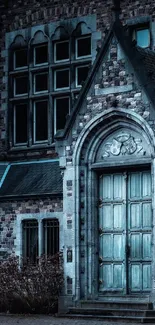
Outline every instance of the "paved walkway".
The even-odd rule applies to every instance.
[[[124,323],[116,322],[108,322],[100,320],[88,320],[84,319],[82,320],[76,319],[60,318],[49,316],[36,315],[34,316],[13,316],[9,315],[5,316],[0,315],[0,325],[90,325],[88,324],[95,325],[108,325],[112,324],[113,325],[117,324],[121,325],[130,324],[128,323],[122,322]],[[130,323],[133,325],[137,325],[141,323],[139,323]],[[147,325],[149,325],[148,322]]]

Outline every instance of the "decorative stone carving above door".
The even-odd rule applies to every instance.
[[[149,145],[146,141],[139,133],[134,131],[130,129],[120,129],[118,130],[113,133],[103,141],[99,148],[97,155],[97,161],[100,161],[105,159],[110,158],[116,159],[121,157],[124,158],[129,158],[129,156],[144,157],[150,157],[150,150]]]

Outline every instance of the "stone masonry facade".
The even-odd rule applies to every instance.
[[[4,258],[10,253],[21,253],[19,239],[20,226],[18,222],[34,216],[57,216],[60,223],[60,249],[63,249],[65,266],[65,300],[60,303],[62,310],[75,305],[80,298],[93,299],[97,298],[97,271],[92,269],[96,262],[96,249],[98,242],[95,220],[98,195],[94,190],[101,172],[94,172],[96,165],[102,162],[97,160],[98,154],[103,141],[111,134],[110,126],[115,132],[117,128],[131,130],[144,140],[144,145],[149,148],[146,150],[147,164],[151,164],[151,172],[154,173],[155,116],[153,103],[145,91],[144,87],[138,77],[138,72],[133,68],[132,64],[113,33],[107,47],[106,53],[102,57],[77,114],[76,113],[67,134],[62,138],[56,138],[56,142],[51,146],[28,148],[24,150],[10,150],[8,132],[8,108],[7,87],[8,71],[5,71],[5,62],[7,54],[5,40],[5,34],[11,32],[40,25],[79,17],[95,15],[96,19],[96,31],[102,36],[96,40],[96,57],[100,51],[103,42],[107,36],[114,17],[112,10],[113,0],[93,1],[70,1],[50,0],[16,1],[9,0],[0,2],[2,25],[0,36],[1,59],[0,64],[0,162],[26,161],[59,158],[61,171],[63,178],[63,197],[53,197],[29,199],[25,198],[12,200],[0,198],[0,257]],[[147,0],[135,1],[127,0],[122,1],[120,19],[123,25],[127,25],[129,20],[133,20],[136,26],[139,18],[149,17],[151,24],[151,50],[155,51],[155,1]],[[136,157],[131,155],[128,157],[129,165],[134,164],[141,158],[141,165],[144,157]],[[155,302],[155,289],[152,284],[151,299]],[[120,166],[127,166],[127,159],[121,158]],[[72,260],[68,262],[67,258],[68,251],[72,251]],[[154,262],[153,262],[152,283],[155,281]],[[154,183],[155,177],[152,175],[152,188],[154,193]],[[115,166],[119,167],[118,159]],[[98,140],[94,135],[98,134]],[[155,209],[153,204],[153,214]]]
[[[51,3],[50,1],[41,2],[37,1],[23,1],[18,1],[14,3],[10,0],[6,2],[1,1],[0,5],[2,22],[0,46],[1,50],[0,76],[1,80],[1,102],[1,119],[0,123],[1,141],[1,160],[6,159],[8,143],[7,134],[8,136],[7,125],[7,98],[5,98],[5,94],[7,85],[7,71],[4,71],[5,59],[3,56],[3,51],[5,51],[5,33],[8,32],[47,23],[80,16],[95,14],[97,18],[97,31],[102,32],[102,40],[103,40],[108,30],[112,20],[112,13],[111,9],[112,5],[112,1],[94,1],[90,2],[86,1],[85,2],[75,1],[73,4],[69,1],[65,1],[65,3],[61,3],[61,1],[55,1]],[[136,19],[136,17],[145,16],[149,16],[153,25],[155,18],[153,12],[154,3],[151,1],[127,1],[123,1],[121,5],[122,11],[120,17],[124,25],[128,19]],[[107,68],[104,72],[103,78],[101,82],[102,87],[107,87],[109,83],[112,85],[124,85],[123,78],[123,62],[116,63],[114,60],[113,64],[116,64],[115,69],[115,75],[113,75],[111,70],[112,68],[111,62],[109,60]],[[55,155],[54,151],[45,149],[40,154],[44,157],[50,155],[51,158]],[[111,53],[111,57],[114,58],[116,54],[116,50],[115,46],[112,46]],[[110,104],[110,96],[104,101],[105,107]],[[38,152],[28,153],[29,157],[40,155]],[[129,75],[129,77],[125,78],[125,83],[130,83],[132,76]],[[154,50],[155,41],[152,46]],[[131,105],[134,105],[134,99]],[[111,78],[116,81],[112,82]],[[19,156],[22,156],[20,152]],[[128,103],[129,106],[130,101]]]
[[[1,202],[0,209],[0,230],[1,234],[0,251],[1,258],[5,259],[9,254],[16,254],[16,246],[17,228],[15,227],[16,221],[18,215],[31,215],[31,216],[39,214],[43,214],[45,215],[49,213],[53,216],[57,211],[57,213],[62,212],[62,209],[63,205],[62,200],[58,199],[51,199],[47,197],[46,199],[36,199],[16,201],[10,202],[12,201]]]

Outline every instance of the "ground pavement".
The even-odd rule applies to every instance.
[[[128,323],[122,322],[124,323],[118,322],[109,322],[100,320],[82,319],[76,319],[60,318],[49,316],[36,315],[34,316],[12,316],[10,315],[4,316],[0,314],[0,325],[90,325],[88,324],[95,325],[114,325],[116,324],[121,325],[130,324]],[[130,323],[133,325],[137,325],[141,323],[139,323]]]

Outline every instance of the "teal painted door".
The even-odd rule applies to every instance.
[[[149,171],[141,171],[137,172],[105,174],[100,177],[99,200],[99,292],[113,292],[126,294],[130,293],[145,292],[150,291],[151,287],[151,251],[152,229],[151,194],[151,175]]]

